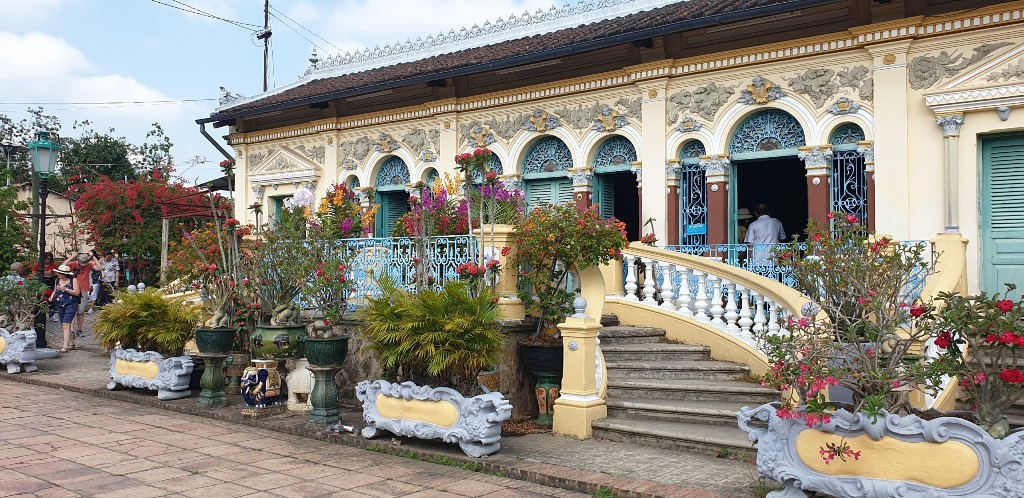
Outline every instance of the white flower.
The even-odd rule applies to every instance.
[[[315,199],[313,192],[308,189],[302,188],[297,191],[292,197],[284,201],[286,207],[290,209],[298,207],[306,208],[305,207],[313,206]]]

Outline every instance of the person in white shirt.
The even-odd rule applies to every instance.
[[[755,208],[756,219],[748,226],[744,242],[753,245],[751,253],[752,263],[758,265],[768,264],[772,245],[785,240],[786,236],[782,223],[777,219],[771,217],[768,205],[760,202]]]

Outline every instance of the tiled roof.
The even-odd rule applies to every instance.
[[[669,29],[675,24],[748,11],[746,18],[754,18],[761,14],[753,9],[789,4],[796,8],[800,5],[810,3],[806,0],[689,0],[644,12],[548,33],[427,58],[421,60],[377,68],[357,73],[312,80],[307,83],[221,110],[202,122],[255,114],[267,108],[288,107],[289,103],[303,105],[324,97],[332,98],[350,95],[381,90],[380,86],[390,83],[408,84],[418,79],[423,81],[450,77],[475,66],[506,63],[506,66],[542,60],[546,52],[587,44],[597,45],[604,41],[609,46],[627,42],[622,37],[654,29],[666,28],[665,34],[683,29]],[[516,62],[520,57],[531,54],[542,57],[536,60]],[[496,68],[483,66],[480,71]]]

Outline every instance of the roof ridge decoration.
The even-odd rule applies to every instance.
[[[442,32],[422,38],[380,46],[329,56],[308,68],[300,79],[333,77],[401,63],[419,60],[435,56],[574,27],[584,24],[616,18],[689,0],[581,0],[576,4],[564,3],[560,8],[553,5],[546,11],[539,8],[532,14],[525,10],[520,16],[512,14],[506,19],[499,17],[493,22],[487,20],[481,25],[464,26],[458,31],[452,29],[446,34]]]

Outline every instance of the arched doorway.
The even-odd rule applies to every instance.
[[[707,244],[707,186],[705,172],[700,163],[700,157],[707,154],[705,146],[700,140],[690,140],[684,144],[680,151],[679,205],[680,215],[679,244],[685,246],[702,246]],[[684,252],[692,252],[692,249],[688,250],[684,249]]]
[[[864,157],[858,150],[858,142],[866,140],[865,133],[859,125],[852,123],[844,123],[835,128],[830,135],[830,142],[833,146],[833,154],[830,183],[831,189],[831,210],[857,216],[867,227],[869,214],[867,194],[868,188]]]
[[[407,165],[400,157],[390,156],[381,166],[376,178],[376,200],[379,206],[376,221],[375,233],[380,237],[387,237],[391,235],[397,220],[409,210],[408,200],[409,196],[404,186],[410,182],[410,174]]]
[[[637,153],[631,141],[624,137],[616,135],[604,141],[599,148],[595,156],[593,165],[594,175],[594,202],[598,204],[603,218],[613,217],[625,223],[628,240],[639,240],[641,229],[639,198],[635,176],[631,171],[632,162],[637,161]]]
[[[522,166],[522,174],[525,197],[528,209],[541,204],[559,204],[573,201],[573,191],[571,179],[567,175],[567,170],[572,167],[572,155],[566,144],[556,137],[552,136],[545,136],[532,145],[524,158]]]
[[[798,147],[807,144],[803,128],[793,116],[782,110],[770,109],[756,112],[740,123],[732,137],[729,148],[732,166],[730,191],[729,242],[742,243],[738,238],[737,211],[743,207],[754,213],[756,205],[763,203],[769,206],[772,216],[780,220],[788,237],[798,237],[803,235],[808,219],[806,171],[804,163],[798,157]]]

